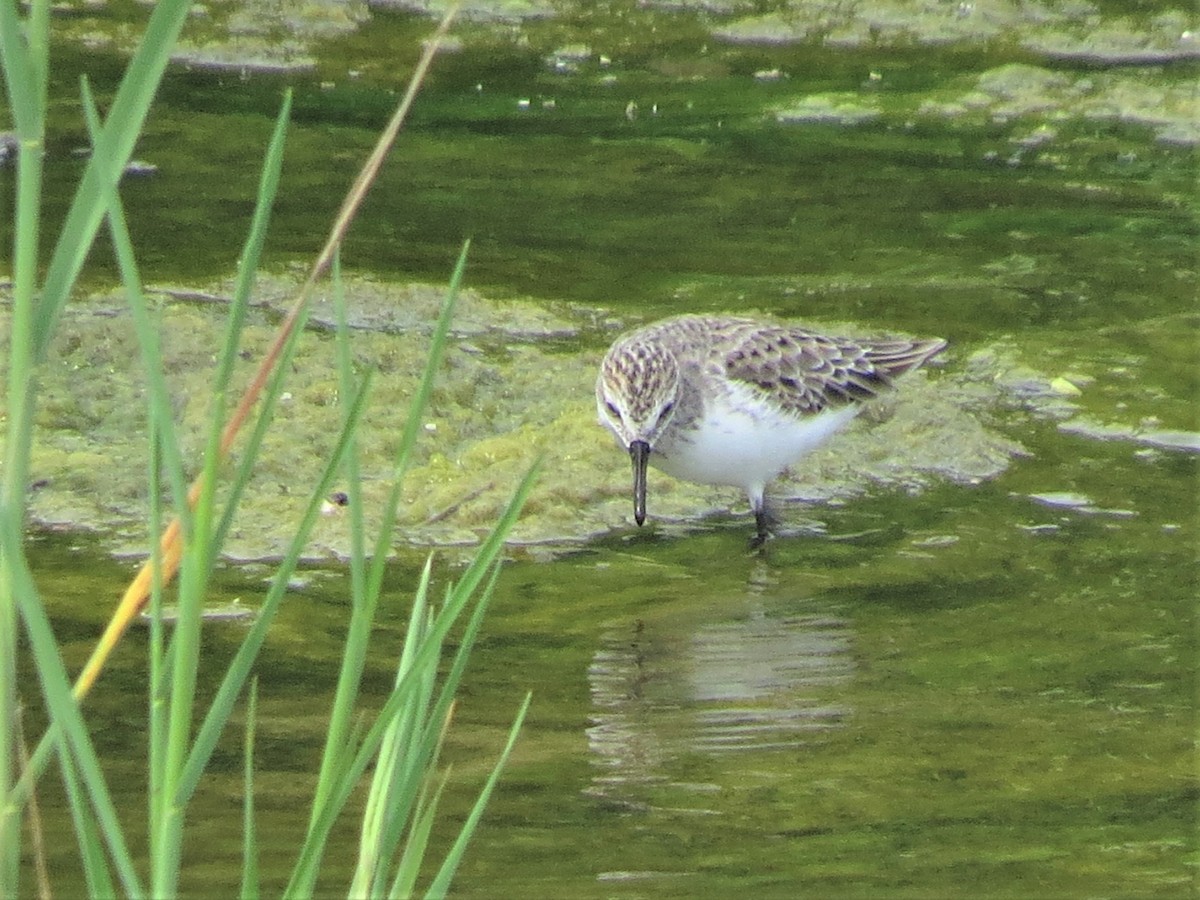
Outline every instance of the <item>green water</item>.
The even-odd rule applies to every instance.
[[[793,529],[761,555],[746,552],[751,523],[731,494],[732,514],[635,530],[622,512],[606,536],[544,557],[522,553],[506,568],[448,740],[455,774],[442,842],[467,808],[526,689],[536,695],[521,741],[455,885],[461,897],[542,896],[1186,897],[1196,890],[1197,454],[1154,434],[1197,431],[1195,151],[1155,141],[1147,126],[1052,114],[1004,120],[913,118],[915,107],[967,91],[980,71],[1029,58],[1016,50],[713,48],[700,55],[701,20],[677,17],[673,38],[645,39],[664,14],[630,13],[605,32],[591,18],[527,25],[530,47],[496,41],[443,60],[344,253],[348,267],[397,280],[442,281],[463,237],[472,236],[471,285],[520,305],[569,300],[635,319],[678,311],[755,310],[947,337],[950,363],[931,378],[961,396],[986,389],[992,399],[970,409],[989,431],[1024,448],[996,477],[972,483],[948,478],[865,486],[841,503],[784,508]],[[148,279],[207,282],[233,267],[282,80],[176,72],[168,81],[137,154],[161,166],[156,177],[126,182],[124,194]],[[298,110],[268,255],[276,268],[311,255],[394,98],[421,26],[384,15],[357,34],[327,44],[316,81],[295,77]],[[322,567],[286,604],[259,665],[263,876],[278,890],[307,811],[306,779],[324,738],[320,699],[331,693],[346,616],[344,571]],[[71,668],[81,664],[131,568],[106,558],[104,540],[41,535],[30,548]],[[121,808],[140,815],[144,659],[135,633],[89,703]],[[239,837],[228,828],[240,800],[240,749],[230,738],[191,815],[185,887],[198,896],[237,883]],[[870,71],[882,72],[882,120],[858,126],[780,125],[766,111],[809,92],[861,92]],[[389,578],[393,591],[368,677],[368,703],[386,691],[421,553],[402,551]],[[614,85],[596,65],[567,77],[548,72],[540,56],[586,29],[625,42]],[[65,197],[83,130],[65,98],[47,159]],[[260,597],[264,569],[230,566],[219,573],[217,601]],[[65,809],[49,787],[42,815],[65,838],[50,848],[58,879],[72,876]],[[213,679],[237,646],[239,625],[219,624],[209,632],[205,667]],[[1178,66],[1121,72],[1136,83],[1164,88],[1196,76]],[[1069,414],[1048,406],[1044,384],[1062,376],[1082,390]],[[611,335],[603,330],[574,335],[558,353],[594,359]],[[328,861],[329,891],[344,885],[354,838],[346,833]],[[1048,121],[1056,136],[1029,149],[1018,141]],[[99,248],[87,278],[103,285],[111,264]],[[66,58],[64,97],[85,62]],[[790,77],[765,84],[751,75],[777,66]],[[616,450],[588,464],[628,468]],[[114,71],[87,61],[102,89]],[[576,402],[585,416],[593,400],[581,381]],[[348,58],[364,75],[344,78]]]

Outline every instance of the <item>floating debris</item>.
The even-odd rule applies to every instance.
[[[158,165],[141,160],[131,160],[125,167],[123,171],[125,175],[137,177],[143,177],[156,174],[159,170]]]
[[[1093,507],[1093,501],[1085,495],[1069,492],[1047,492],[1028,495],[1030,499],[1042,505],[1054,508],[1084,509]]]
[[[1017,524],[1018,529],[1027,533],[1038,535],[1046,535],[1059,533],[1062,529],[1060,525],[1054,524],[1045,524],[1027,525]]]
[[[1030,499],[1044,506],[1059,509],[1066,509],[1076,512],[1094,515],[1101,515],[1118,518],[1132,518],[1139,514],[1133,510],[1096,507],[1090,497],[1072,492],[1047,492],[1028,495]]]
[[[1098,440],[1124,440],[1158,449],[1194,453],[1200,453],[1200,433],[1180,430],[1148,429],[1126,425],[1102,423],[1090,418],[1080,416],[1058,424],[1058,428],[1061,432]]]
[[[201,620],[211,622],[236,622],[249,623],[258,617],[258,610],[243,606],[239,598],[227,603],[204,608],[201,612]],[[161,619],[164,624],[175,624],[180,616],[177,606],[163,606],[161,610]],[[147,609],[140,614],[140,621],[144,624],[148,624],[153,621],[153,614]]]
[[[865,105],[854,94],[819,94],[806,97],[794,105],[777,111],[775,115],[776,121],[783,124],[801,123],[819,124],[857,125],[877,120],[882,117],[879,109]]]

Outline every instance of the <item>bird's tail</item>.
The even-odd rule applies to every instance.
[[[897,377],[923,365],[946,347],[947,341],[936,338],[921,340],[890,340],[867,343],[865,356],[878,371],[889,379]]]

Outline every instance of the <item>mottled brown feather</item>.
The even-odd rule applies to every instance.
[[[732,317],[715,320],[711,317],[682,316],[660,322],[636,333],[639,339],[652,341],[664,335],[686,336],[688,341],[673,344],[692,348],[687,359],[680,359],[681,366],[691,362],[755,389],[794,415],[814,414],[828,407],[869,400],[891,385],[895,378],[923,364],[946,346],[942,339],[914,340],[855,340],[821,335],[803,328]]]

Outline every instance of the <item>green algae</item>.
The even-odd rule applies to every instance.
[[[444,374],[439,378],[413,468],[406,476],[396,544],[418,546],[474,545],[506,501],[513,482],[539,455],[546,458],[545,473],[511,542],[553,553],[628,526],[631,510],[628,462],[597,423],[590,394],[599,354],[615,332],[610,315],[577,306],[542,309],[530,304],[498,303],[468,292]],[[840,504],[871,489],[918,491],[941,482],[975,484],[998,477],[1025,448],[987,424],[1007,408],[1058,423],[1064,432],[1136,443],[1154,450],[1186,449],[1196,441],[1191,407],[1168,397],[1129,416],[1123,412],[1129,377],[1145,363],[1129,346],[1130,329],[1121,327],[1109,352],[1092,342],[1089,362],[1078,358],[1067,334],[1047,336],[1045,346],[993,344],[951,364],[948,371],[909,377],[892,397],[868,410],[841,438],[811,456],[773,492],[786,509],[798,501]],[[138,358],[130,324],[107,296],[73,306],[55,342],[44,383],[32,510],[39,522],[116,534],[114,549],[125,554],[145,544],[144,427]],[[338,398],[322,298],[315,311],[317,329],[305,337],[226,550],[231,559],[270,559],[282,553],[333,440]],[[392,285],[374,279],[352,279],[348,284],[356,366],[377,372],[360,443],[364,501],[369,523],[389,490],[391,460],[417,379],[438,290],[432,286]],[[223,328],[219,290],[170,290],[159,307],[166,371],[177,405],[182,447],[197,457],[207,421],[206,386]],[[651,476],[650,517],[668,532],[693,529],[712,514],[742,513],[745,500],[735,490],[685,484],[656,473]],[[1132,332],[1157,358],[1174,364],[1159,371],[1164,384],[1187,373],[1186,320],[1148,321]],[[279,277],[263,280],[260,319],[247,328],[242,355],[243,382],[270,339],[272,315],[297,284]],[[350,540],[337,504],[330,504],[307,551],[311,559],[344,557]],[[856,333],[850,323],[816,323],[835,333]]]
[[[453,346],[426,415],[424,439],[406,479],[395,542],[420,546],[474,545],[506,502],[512,485],[537,457],[545,456],[545,471],[511,543],[559,550],[626,526],[632,512],[628,462],[597,423],[591,394],[599,355],[616,332],[609,314],[576,306],[543,309],[531,304],[499,303],[470,292],[463,298]],[[140,527],[148,515],[141,456],[145,442],[139,359],[130,323],[107,294],[73,304],[55,339],[44,380],[32,510],[38,522],[120,534],[115,550],[128,553],[145,542]],[[781,499],[844,500],[874,485],[915,489],[935,478],[974,483],[1001,473],[1018,445],[984,429],[967,409],[997,403],[997,397],[953,389],[951,380],[910,378],[895,398],[858,422],[837,446],[816,455],[778,491]],[[325,299],[317,299],[314,328],[302,343],[226,548],[230,559],[278,558],[293,531],[334,439],[338,401]],[[438,292],[433,286],[391,285],[376,279],[352,279],[347,283],[356,367],[377,373],[358,447],[367,523],[372,522],[390,487],[391,461],[418,378]],[[165,371],[177,408],[181,445],[187,458],[198,458],[208,419],[206,387],[223,332],[223,307],[218,288],[158,291]],[[711,513],[743,509],[738,492],[684,484],[656,474],[650,483],[654,519],[691,527]],[[273,319],[299,282],[264,277],[255,320],[245,330],[237,385],[244,384],[271,337]],[[343,558],[349,547],[344,518],[331,503],[308,548],[309,559]]]
[[[176,63],[203,69],[239,72],[295,72],[315,69],[315,45],[321,40],[359,28],[369,17],[365,4],[337,2],[333,0],[307,0],[297,3],[246,3],[227,0],[210,0],[193,4],[191,16],[171,57]],[[127,4],[82,1],[57,4],[56,37],[72,40],[95,51],[102,49],[131,54],[141,36],[142,22],[139,15],[131,15]]]
[[[1157,15],[1138,17],[1109,15],[1092,3],[1012,2],[1008,0],[976,0],[970,3],[942,4],[905,0],[864,3],[827,0],[793,0],[770,12],[738,17],[717,26],[712,33],[720,39],[736,43],[786,44],[805,42],[846,49],[878,49],[893,46],[981,45],[1010,42],[1047,57],[1101,64],[1152,64],[1200,57],[1194,14],[1170,5]]]

